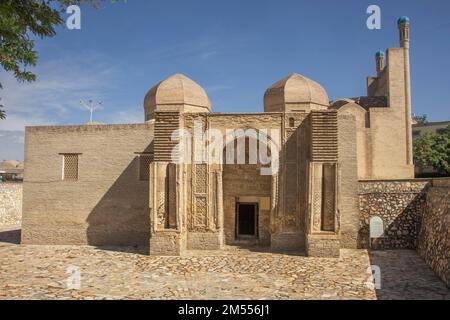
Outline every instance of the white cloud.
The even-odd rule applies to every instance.
[[[155,62],[160,60],[176,62],[174,61],[184,61],[188,59],[194,58],[204,60],[209,58],[215,55],[219,54],[218,47],[219,49],[220,45],[216,40],[202,39],[189,39],[189,40],[181,42],[154,50],[149,53],[149,60]]]
[[[0,131],[0,161],[5,160],[23,160],[24,152],[24,132],[20,131]]]
[[[74,113],[78,113],[82,107],[78,104],[81,98],[100,99],[102,94],[110,88],[111,79],[114,75],[114,69],[105,64],[97,57],[93,56],[89,57],[83,57],[58,60],[54,60],[40,64],[35,71],[38,76],[37,81],[30,83],[18,83],[11,73],[7,73],[0,80],[4,88],[0,92],[0,96],[7,113],[7,119],[0,122],[0,129],[11,130],[24,130],[24,126],[64,123],[70,121]]]
[[[51,125],[59,124],[80,123],[80,119],[88,119],[88,112],[79,103],[80,99],[87,99],[102,100],[110,91],[115,90],[114,83],[118,71],[105,62],[106,60],[94,54],[81,54],[75,57],[44,62],[40,62],[34,71],[38,76],[37,81],[30,83],[18,83],[12,74],[1,71],[0,76],[0,82],[4,88],[0,90],[1,103],[4,107],[8,117],[4,120],[0,120],[0,159],[23,159],[23,133],[25,126]],[[116,114],[112,105],[109,116],[111,121],[123,119],[132,122],[136,117],[131,113],[121,111]]]
[[[143,123],[145,119],[144,111],[143,107],[138,107],[134,106],[123,110],[128,110],[126,111],[120,111],[109,114],[105,116],[104,117],[107,123],[116,124],[124,124]]]
[[[216,51],[208,51],[203,53],[199,56],[203,59],[207,59],[213,56],[218,54],[218,52]]]
[[[14,131],[18,130],[23,131],[26,126],[49,125],[54,124],[50,119],[43,118],[39,116],[32,117],[26,113],[21,114],[17,114],[7,115],[7,120],[0,120],[0,129],[5,130],[9,130]]]

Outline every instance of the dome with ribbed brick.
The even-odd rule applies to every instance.
[[[211,106],[209,98],[204,89],[191,79],[184,75],[180,74],[175,74],[159,83],[148,92],[144,101],[144,105],[146,116],[146,121],[150,120],[154,118],[155,112],[160,111],[187,112],[210,112]]]
[[[329,105],[329,101],[327,93],[321,85],[314,81],[300,74],[291,74],[272,85],[266,92],[264,96],[264,107],[266,112],[292,111],[299,110],[305,111],[314,110],[320,110],[327,109]]]

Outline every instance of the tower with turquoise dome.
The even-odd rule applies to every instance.
[[[413,163],[413,153],[412,130],[412,111],[411,92],[410,69],[410,19],[406,16],[401,16],[397,22],[398,26],[400,35],[400,45],[403,49],[405,70],[404,69],[405,89],[405,114],[407,133],[406,139],[407,143],[407,163],[411,166]]]
[[[376,58],[376,66],[377,76],[380,76],[381,72],[384,70],[385,66],[385,55],[383,51],[378,51],[375,56]]]

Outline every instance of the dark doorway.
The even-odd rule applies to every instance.
[[[258,204],[244,203],[238,203],[237,206],[236,229],[236,238],[258,238]]]

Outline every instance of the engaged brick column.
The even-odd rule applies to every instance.
[[[180,114],[175,112],[156,112],[154,147],[154,161],[150,165],[150,177],[149,181],[150,187],[150,218],[151,224],[150,255],[180,255],[182,245],[181,241],[180,206],[180,197],[178,185],[179,178],[179,166],[174,158],[180,155],[176,153],[177,141],[172,139],[172,135],[180,126]]]
[[[308,256],[321,257],[339,257],[340,252],[339,229],[339,215],[337,214],[338,202],[338,173],[339,169],[338,162],[338,135],[337,112],[323,112],[315,111],[310,114],[311,124],[311,159],[309,173],[309,210],[306,241],[306,253]]]

